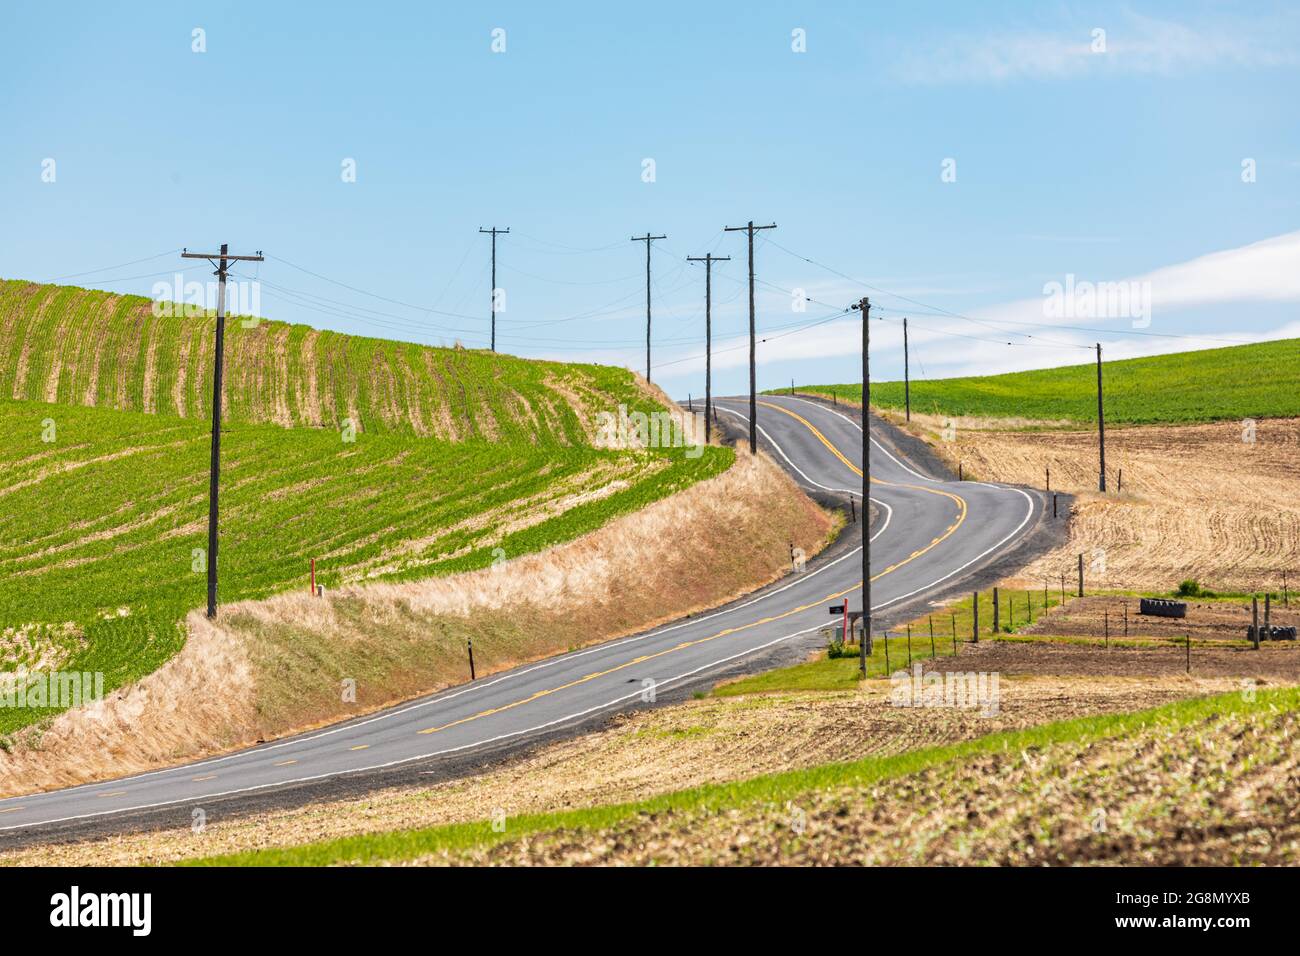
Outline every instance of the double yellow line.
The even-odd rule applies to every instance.
[[[640,656],[605,670],[595,672],[558,686],[539,691],[527,697],[440,725],[419,730],[419,734],[432,734],[513,709],[542,698],[659,657],[716,640],[748,629],[783,619],[848,595],[861,588],[863,582],[859,581],[849,588],[828,595],[818,601],[798,606],[784,612],[723,630],[703,638],[683,642],[655,653]],[[968,507],[964,499],[952,493],[922,486],[883,481],[873,478],[872,482],[895,487],[902,487],[943,496],[953,500],[958,506],[958,517],[943,533],[902,560],[886,568],[871,578],[873,582],[931,550],[948,537],[965,521]],[[761,402],[766,406],[790,415],[810,430],[826,448],[859,476],[863,473],[818,429],[809,421],[789,410],[767,402]]]
[[[905,488],[945,497],[950,499],[957,504],[957,516],[955,521],[929,543],[911,554],[906,558],[888,567],[871,578],[873,582],[879,578],[914,560],[932,549],[956,531],[967,517],[967,502],[959,496],[950,492],[920,485],[887,481],[873,477],[871,483],[883,486]],[[863,474],[861,468],[852,462],[813,424],[793,411],[769,402],[758,402],[766,407],[779,411],[795,419],[803,425],[836,457],[860,478]],[[864,443],[867,438],[864,432]]]

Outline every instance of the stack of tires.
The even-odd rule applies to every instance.
[[[1139,613],[1143,615],[1157,616],[1171,618],[1186,618],[1187,603],[1165,599],[1140,598]]]
[[[1274,625],[1267,628],[1260,626],[1260,640],[1272,640],[1295,641],[1297,637],[1297,628],[1293,626],[1278,626]],[[1247,629],[1247,639],[1253,642],[1255,638],[1255,628],[1252,624]]]

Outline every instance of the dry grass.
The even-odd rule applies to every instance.
[[[1090,589],[1170,589],[1188,577],[1219,590],[1282,590],[1282,572],[1300,569],[1300,419],[1258,421],[1253,444],[1244,442],[1241,423],[1111,429],[1107,433],[1108,485],[1113,489],[1123,468],[1123,493],[1097,494],[1097,438],[1094,430],[1013,431],[980,423],[958,427],[953,442],[927,434],[950,462],[964,461],[967,476],[1043,487],[1048,465],[1053,489],[1078,495],[1071,519],[1068,543],[1030,564],[1020,575],[1041,584],[1073,573],[1079,552],[1085,554]],[[913,416],[922,430],[941,429],[945,422]]]
[[[895,708],[887,703],[888,684],[875,682],[858,692],[707,699],[617,718],[607,730],[550,746],[496,771],[416,789],[393,789],[350,800],[329,802],[226,821],[210,811],[205,832],[195,835],[187,826],[155,833],[122,836],[96,842],[32,848],[3,855],[0,863],[28,865],[109,865],[165,862],[190,857],[301,843],[355,834],[483,819],[499,808],[509,816],[628,801],[694,786],[935,745],[1069,717],[1135,710],[1192,695],[1226,689],[1230,684],[1173,679],[1149,681],[1033,678],[1003,682],[1000,714],[990,718],[963,711]]]
[[[836,520],[806,498],[767,457],[739,456],[733,468],[567,544],[472,573],[409,583],[358,585],[333,591],[323,600],[297,593],[228,605],[214,626],[196,612],[188,620],[191,636],[183,652],[155,673],[93,707],[61,715],[39,739],[39,750],[26,746],[0,756],[0,791],[10,794],[139,772],[352,716],[465,680],[465,643],[472,636],[480,675],[579,646],[634,633],[725,602],[781,576],[787,568],[790,541],[814,555],[828,543]],[[356,681],[356,703],[342,701],[341,681]]]

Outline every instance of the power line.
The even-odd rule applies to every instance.
[[[182,250],[178,249],[172,249],[155,255],[133,260],[115,265],[56,277],[49,280],[50,283],[56,283],[66,279],[76,278],[97,273],[114,270],[173,255]]]

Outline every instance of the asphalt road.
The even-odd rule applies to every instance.
[[[653,702],[653,697],[831,624],[827,607],[848,598],[851,607],[860,607],[861,543],[728,607],[638,635],[554,657],[335,726],[220,757],[136,776],[0,801],[0,832],[194,805],[349,775],[451,759],[508,742],[541,737],[604,712]],[[871,453],[872,497],[879,509],[872,542],[873,610],[882,611],[950,586],[1014,546],[1034,525],[1043,502],[1037,495],[1017,488],[973,482],[947,482],[928,477],[873,439]],[[759,409],[761,441],[805,488],[822,494],[861,493],[862,428],[845,413],[799,398],[763,396]],[[748,398],[718,400],[719,410],[747,427]]]

